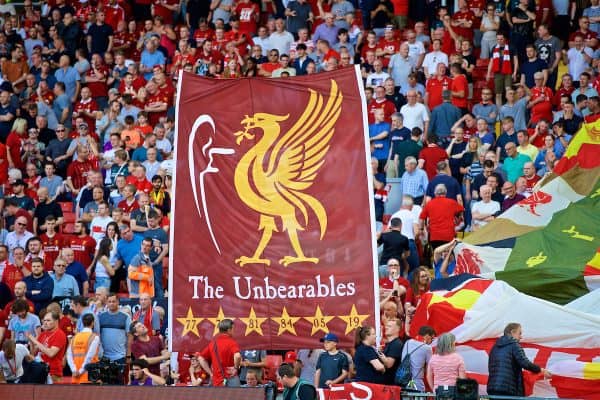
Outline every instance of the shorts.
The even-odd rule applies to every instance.
[[[512,86],[512,75],[508,74],[501,74],[499,73],[494,75],[495,94],[503,94],[506,88]]]

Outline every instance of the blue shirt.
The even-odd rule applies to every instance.
[[[444,278],[440,272],[441,266],[443,262],[443,258],[442,258],[434,265],[435,277],[435,279],[442,279]],[[447,269],[446,271],[449,276],[452,275],[454,270],[456,266],[456,264],[455,260],[453,260],[448,263]]]
[[[377,146],[383,146],[379,148],[376,147],[372,155],[379,160],[384,160],[388,158],[390,146],[389,136],[383,139],[375,140],[372,142]],[[389,123],[385,122],[381,122],[379,123],[374,123],[369,125],[369,137],[372,138],[380,134],[385,131],[389,133],[391,128]]]
[[[83,283],[88,281],[88,276],[85,268],[79,261],[75,261],[68,265],[65,272],[70,275],[74,277],[78,283],[80,293],[83,293]]]
[[[56,80],[65,84],[65,92],[68,97],[69,101],[74,98],[76,90],[76,86],[77,82],[81,80],[79,72],[74,68],[69,66],[66,70],[60,68],[55,71],[55,76]],[[57,114],[57,118],[58,116],[61,114]]]
[[[462,188],[458,183],[456,179],[451,176],[444,174],[438,174],[428,183],[426,195],[434,199],[435,195],[434,191],[435,187],[439,184],[445,184],[447,191],[446,197],[457,201],[457,196],[462,194]]]
[[[143,236],[135,234],[132,240],[128,241],[124,239],[120,239],[117,244],[117,258],[123,262],[123,267],[126,268],[128,267],[135,255],[136,255],[140,252],[141,244],[143,240]]]
[[[127,334],[129,331],[131,323],[131,317],[125,313],[120,311],[114,313],[107,311],[99,314],[98,318],[100,329],[100,336],[105,358],[106,357],[113,361],[126,357],[127,345]]]
[[[164,66],[166,62],[164,55],[161,51],[155,50],[152,54],[146,50],[144,50],[141,55],[141,59],[140,64],[148,68],[153,68],[154,65],[159,65]],[[144,78],[147,80],[151,79],[153,75],[153,71],[151,71],[144,74]]]

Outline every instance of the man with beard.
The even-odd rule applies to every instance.
[[[27,287],[26,297],[34,303],[35,314],[37,314],[51,302],[54,285],[53,281],[49,274],[44,271],[43,259],[35,257],[37,258],[32,259],[31,264],[32,274],[23,279]]]
[[[69,242],[68,247],[74,252],[75,260],[81,263],[86,268],[90,266],[96,247],[96,241],[93,237],[89,236],[88,227],[81,221],[76,221],[74,228],[74,233]]]

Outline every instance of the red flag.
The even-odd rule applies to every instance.
[[[361,80],[354,68],[293,79],[210,80],[187,74],[182,75],[179,88],[176,154],[177,159],[171,256],[172,342],[174,351],[193,351],[204,345],[216,332],[216,324],[223,318],[235,319],[234,336],[243,348],[261,349],[314,348],[321,337],[330,332],[339,335],[341,346],[351,346],[353,329],[365,323],[375,324],[375,269],[370,182],[365,134],[365,102],[360,90]]]

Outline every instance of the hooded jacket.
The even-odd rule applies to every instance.
[[[490,353],[488,366],[489,370],[489,374],[487,388],[488,393],[515,396],[524,396],[524,386],[523,382],[522,369],[525,369],[537,373],[541,372],[541,368],[529,361],[523,350],[516,339],[511,336],[504,335],[497,340]]]

